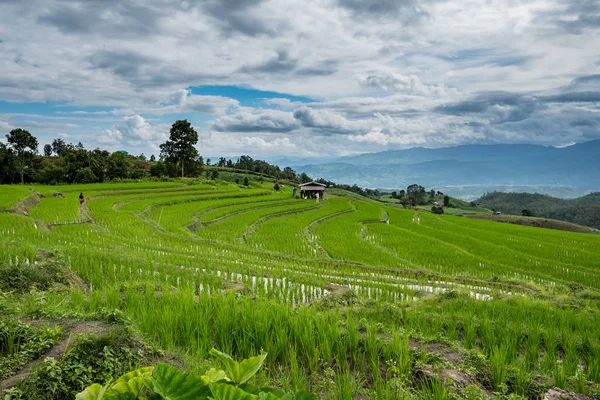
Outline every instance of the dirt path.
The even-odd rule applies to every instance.
[[[109,329],[109,325],[100,321],[84,321],[80,322],[62,324],[64,331],[62,340],[61,340],[45,353],[35,360],[27,364],[14,375],[7,378],[0,382],[0,393],[4,390],[13,387],[22,379],[28,376],[38,365],[42,363],[45,358],[50,357],[56,359],[60,359],[66,351],[74,342],[77,335],[98,334],[106,333]]]

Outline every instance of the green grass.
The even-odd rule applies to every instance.
[[[64,253],[65,264],[82,279],[89,291],[63,290],[33,291],[21,294],[5,292],[0,295],[0,312],[26,316],[92,316],[118,309],[150,343],[185,357],[191,370],[202,368],[212,346],[241,359],[267,350],[267,367],[254,382],[289,389],[309,389],[324,398],[407,398],[445,398],[453,389],[433,379],[423,387],[412,373],[426,366],[464,371],[489,391],[507,391],[536,397],[545,389],[536,382],[543,379],[570,390],[597,392],[600,381],[600,235],[551,230],[405,209],[331,190],[323,201],[292,199],[290,186],[274,193],[271,182],[254,182],[249,189],[230,183],[212,182],[185,185],[180,182],[85,185],[88,200],[84,208],[95,222],[78,220],[77,187],[60,187],[66,198],[47,197],[25,215],[0,212],[0,264],[28,272],[41,261],[39,252],[57,249]],[[22,187],[4,186],[1,191],[14,200],[23,196]],[[33,220],[77,223],[52,226],[50,230],[39,228]],[[35,187],[38,192],[50,193],[59,187]]]

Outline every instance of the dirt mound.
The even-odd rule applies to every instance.
[[[423,368],[415,371],[414,375],[417,380],[422,382],[431,380],[432,379],[438,379],[444,382],[451,382],[456,389],[461,392],[467,387],[471,385],[475,385],[479,387],[487,398],[493,398],[492,393],[480,386],[475,378],[463,372],[457,370],[447,369],[434,370],[431,366],[424,366]]]
[[[586,395],[569,392],[563,390],[558,388],[552,388],[544,395],[543,400],[594,400],[594,398]]]

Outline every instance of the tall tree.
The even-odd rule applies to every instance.
[[[44,148],[44,155],[48,157],[52,155],[52,146],[49,144],[45,144],[43,150]]]
[[[160,145],[161,153],[161,158],[168,162],[178,163],[179,161],[181,168],[181,176],[184,177],[184,164],[194,162],[197,158],[198,152],[194,146],[198,141],[198,134],[187,120],[178,120],[171,126],[169,140]]]
[[[26,157],[27,157],[37,152],[38,142],[36,138],[29,132],[20,128],[12,130],[9,134],[6,135],[8,144],[10,145],[17,154],[19,161],[19,170],[22,185],[24,182],[24,173]]]
[[[421,204],[425,202],[426,193],[425,188],[417,184],[413,184],[413,185],[408,186],[406,193],[412,205],[415,206]]]
[[[66,144],[63,139],[57,138],[52,141],[52,146],[53,152],[59,156],[61,155],[64,150],[65,150],[67,145]]]

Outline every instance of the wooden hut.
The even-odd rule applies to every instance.
[[[317,194],[320,199],[324,198],[325,189],[326,185],[314,181],[299,185],[300,189],[300,194],[301,198],[317,198]]]

